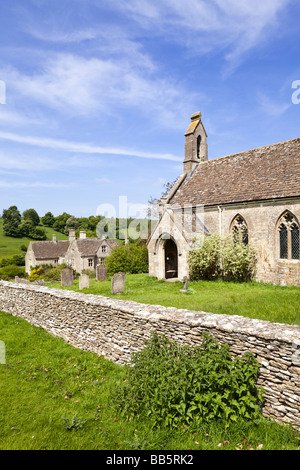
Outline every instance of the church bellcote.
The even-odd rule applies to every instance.
[[[190,174],[200,162],[208,161],[207,135],[201,119],[201,113],[197,112],[191,116],[191,122],[189,127],[185,134],[185,148],[184,171],[186,174]]]

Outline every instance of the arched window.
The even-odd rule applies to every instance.
[[[295,259],[299,260],[300,256],[300,242],[299,225],[294,215],[288,211],[283,214],[278,223],[279,231],[279,245],[280,259]]]
[[[235,243],[242,243],[247,246],[249,242],[248,229],[245,219],[241,216],[237,215],[234,219],[231,225],[231,229]]]
[[[197,138],[197,159],[200,160],[200,153],[201,141],[202,139],[200,135]]]

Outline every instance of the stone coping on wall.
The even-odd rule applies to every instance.
[[[171,321],[175,323],[180,323],[194,327],[200,326],[203,328],[213,329],[213,328],[227,332],[237,332],[263,338],[267,340],[275,340],[282,341],[293,344],[300,347],[300,325],[292,325],[280,323],[272,323],[268,321],[235,315],[216,314],[200,311],[195,311],[157,305],[144,304],[133,301],[82,293],[69,290],[57,289],[51,287],[17,283],[8,281],[0,281],[0,285],[16,289],[31,290],[46,293],[55,297],[79,301],[87,304],[98,305],[102,307],[108,307],[113,310],[126,313],[146,319],[156,321],[160,320]]]

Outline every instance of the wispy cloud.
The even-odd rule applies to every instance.
[[[113,182],[110,179],[103,177],[100,178],[96,178],[95,181],[97,183],[109,184]]]
[[[7,188],[18,188],[22,189],[22,188],[26,189],[27,188],[64,188],[69,187],[72,185],[70,184],[64,184],[54,183],[35,181],[36,182],[18,181],[8,181],[0,180],[0,188],[4,189]]]
[[[28,74],[11,66],[0,70],[0,74],[9,85],[15,96],[19,96],[33,105],[49,108],[64,114],[90,117],[92,113],[105,113],[105,115],[114,115],[118,111],[125,109],[137,110],[141,113],[155,116],[156,121],[173,126],[177,121],[175,116],[184,115],[190,112],[190,107],[196,93],[187,93],[182,84],[173,78],[163,76],[163,74],[153,73],[155,67],[147,56],[145,56],[137,48],[135,51],[136,57],[134,62],[133,59],[114,57],[100,59],[99,57],[86,58],[70,53],[54,53],[42,61],[35,71]]]
[[[179,41],[187,47],[189,51],[198,54],[209,52],[215,49],[223,50],[228,63],[227,70],[233,69],[242,58],[243,54],[251,49],[261,45],[265,39],[274,31],[274,27],[278,26],[277,21],[283,10],[290,4],[292,0],[251,0],[226,0],[191,0],[187,3],[180,0],[166,0],[162,2],[158,0],[114,0],[114,6],[122,11],[137,22],[144,28],[152,28],[155,23],[155,32]]]
[[[288,101],[283,102],[275,101],[273,97],[269,97],[266,93],[260,92],[258,94],[258,99],[259,105],[263,112],[267,114],[272,117],[278,118],[279,117],[287,111],[292,105],[290,101],[286,102]]]
[[[102,147],[85,143],[75,142],[46,138],[19,135],[14,133],[4,132],[0,131],[0,139],[6,140],[8,141],[30,145],[36,147],[41,147],[51,149],[83,154],[106,155],[125,156],[149,159],[169,160],[178,162],[182,162],[182,157],[178,157],[171,154],[157,153],[151,153],[135,150],[107,147]]]

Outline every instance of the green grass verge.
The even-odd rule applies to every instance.
[[[145,274],[132,275],[127,274],[124,294],[111,295],[111,281],[98,281],[90,278],[90,288],[81,292],[128,300],[133,300],[141,303],[150,304],[221,314],[245,316],[249,318],[265,320],[275,323],[300,324],[300,287],[289,286],[285,287],[258,283],[236,283],[219,281],[215,282],[209,281],[189,282],[189,293],[180,293],[183,286],[181,282],[173,282],[160,281]],[[75,279],[74,286],[66,288],[72,290],[79,291],[79,282]],[[48,286],[60,288],[60,282]]]
[[[267,419],[235,425],[225,431],[221,426],[197,429],[183,428],[176,431],[169,431],[165,429],[153,429],[150,422],[129,422],[115,412],[111,399],[112,393],[123,381],[125,369],[93,353],[76,349],[59,338],[55,338],[44,330],[33,326],[24,320],[8,314],[0,312],[0,340],[5,343],[6,349],[5,363],[0,365],[0,450],[156,450],[245,449],[249,448],[269,450],[298,449],[300,443],[298,434],[288,426],[275,424]]]

